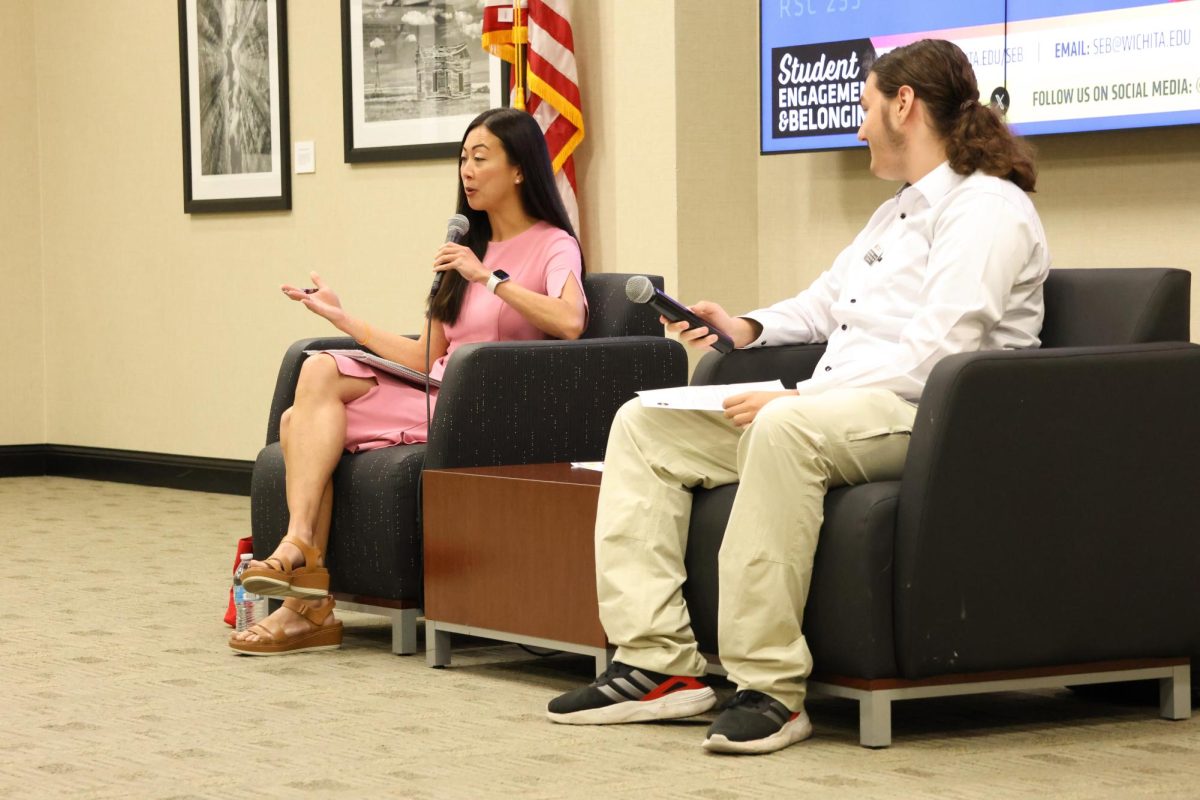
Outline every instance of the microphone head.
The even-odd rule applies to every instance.
[[[460,214],[455,214],[449,218],[447,225],[447,242],[459,242],[469,232],[470,224],[468,218]]]
[[[654,287],[650,279],[642,275],[635,275],[628,280],[625,287],[625,293],[630,301],[636,303],[646,303],[654,296]]]

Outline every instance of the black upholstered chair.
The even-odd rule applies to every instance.
[[[582,339],[484,343],[461,347],[450,360],[427,444],[390,447],[342,457],[334,476],[335,502],[327,563],[339,608],[387,615],[393,620],[393,652],[410,654],[416,650],[416,622],[422,602],[422,543],[419,507],[421,469],[602,459],[614,412],[638,390],[685,384],[688,364],[682,346],[664,337],[656,314],[646,306],[629,303],[623,289],[629,274],[586,274],[583,286],[589,302],[589,325]],[[288,349],[281,364],[268,424],[267,444],[256,460],[252,482],[252,529],[256,558],[273,552],[288,527],[283,460],[278,442],[280,416],[291,404],[305,350],[357,346],[346,337],[299,340]],[[661,289],[662,278],[650,276]]]
[[[1187,659],[1200,656],[1200,346],[1188,343],[1190,274],[1169,268],[1052,270],[1045,286],[1046,316],[1040,349],[955,355],[937,364],[923,394],[901,480],[836,489],[828,493],[804,625],[815,662],[810,688],[860,701],[860,741],[870,747],[890,744],[891,700],[996,690],[1154,678],[1160,681],[1162,716],[1179,719],[1189,715]],[[716,654],[717,556],[736,486],[695,491],[687,555],[688,581],[683,589],[702,650]],[[824,346],[791,346],[705,356],[692,379],[697,383],[729,383],[783,376],[785,384],[809,376]]]

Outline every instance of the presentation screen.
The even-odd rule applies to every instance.
[[[760,0],[760,140],[763,154],[844,148],[860,145],[855,136],[863,118],[859,101],[866,76],[874,59],[895,48],[923,38],[946,38],[961,47],[973,63],[983,102],[1000,102],[1008,107],[1007,121],[1022,135],[1200,123],[1200,0],[931,0],[921,3],[897,3],[892,0]]]

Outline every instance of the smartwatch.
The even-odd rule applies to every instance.
[[[491,293],[495,294],[498,286],[502,283],[510,279],[508,273],[500,269],[494,270],[486,285],[487,290]]]

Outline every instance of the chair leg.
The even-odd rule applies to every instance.
[[[1182,720],[1190,718],[1191,714],[1191,689],[1190,666],[1182,665],[1174,668],[1171,676],[1159,679],[1160,701],[1160,716],[1167,719]]]
[[[884,692],[876,691],[867,691],[859,701],[860,733],[860,744],[865,747],[874,748],[889,747],[892,742],[891,725],[891,708],[892,702],[890,696]]]
[[[451,636],[449,632],[437,630],[436,623],[427,619],[425,625],[426,647],[426,658],[427,666],[437,668],[449,666],[451,659]]]
[[[417,653],[417,620],[421,610],[415,609],[401,609],[396,613],[392,615],[392,653],[399,655],[409,655]]]

